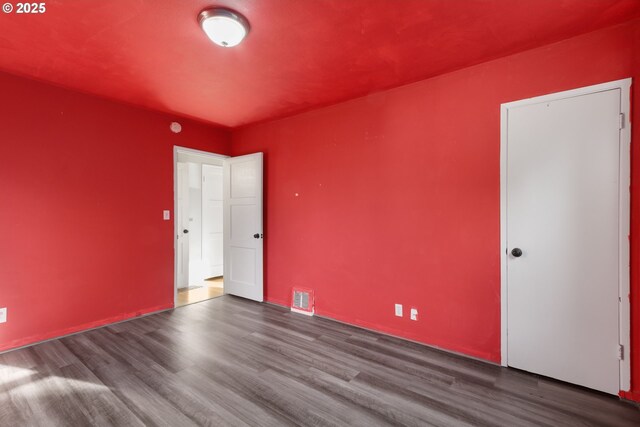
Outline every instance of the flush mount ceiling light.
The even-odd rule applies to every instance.
[[[245,38],[249,31],[249,23],[243,16],[227,9],[217,8],[203,10],[198,17],[199,22],[203,30],[212,41],[217,44],[224,47],[232,47],[237,45]]]

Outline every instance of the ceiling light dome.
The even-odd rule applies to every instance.
[[[218,45],[225,47],[232,47],[238,45],[245,38],[249,31],[249,22],[241,15],[224,8],[215,8],[202,11],[199,15],[199,22],[203,30],[212,41]]]

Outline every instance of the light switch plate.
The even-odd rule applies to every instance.
[[[398,317],[402,317],[403,315],[403,308],[402,304],[395,304],[395,315]]]
[[[0,308],[0,323],[5,323],[7,320],[7,308]]]
[[[170,220],[170,211],[168,210],[164,210],[163,213],[163,219],[166,220]]]
[[[410,311],[410,319],[414,321],[417,321],[418,319],[418,310],[415,308],[411,308]]]

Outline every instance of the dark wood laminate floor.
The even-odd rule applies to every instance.
[[[227,296],[83,333],[0,355],[0,426],[166,425],[171,426],[213,425],[251,425],[255,426],[320,425],[361,426],[388,425],[465,425],[542,426],[587,425],[640,426],[640,412],[637,407],[602,394],[514,370],[506,369],[326,320],[295,315],[282,308]]]

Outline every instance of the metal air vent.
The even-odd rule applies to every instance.
[[[314,315],[314,304],[313,291],[311,290],[299,288],[293,288],[292,303],[291,310],[298,313],[309,315]]]

